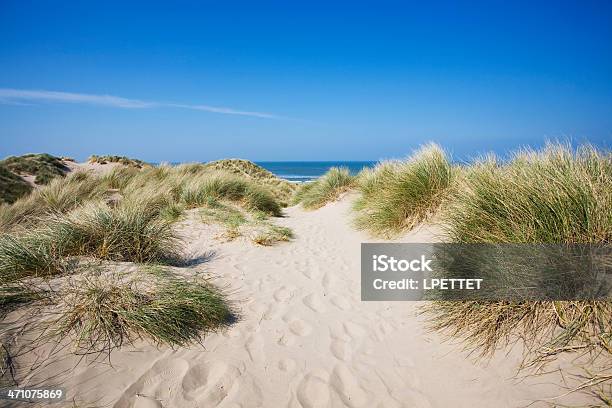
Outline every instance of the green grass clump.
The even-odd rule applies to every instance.
[[[21,156],[12,156],[0,161],[0,165],[5,167],[12,172],[18,175],[31,175],[35,176],[34,183],[41,185],[47,184],[53,179],[57,177],[63,177],[69,170],[60,158],[45,153],[43,154],[28,154]]]
[[[100,203],[89,203],[67,214],[62,214],[49,217],[44,224],[25,232],[0,236],[0,278],[5,282],[12,282],[28,276],[51,276],[64,273],[65,257],[85,256],[105,260],[139,262],[168,262],[178,259],[178,242],[170,223],[161,217],[161,208],[145,202],[138,206],[127,201],[115,209]]]
[[[10,312],[26,304],[39,300],[43,298],[43,293],[38,290],[34,290],[30,287],[25,285],[8,285],[4,284],[0,286],[0,319],[2,319]]]
[[[109,172],[101,177],[101,182],[108,186],[108,188],[122,190],[126,188],[129,184],[142,170],[132,166],[121,166],[113,169]]]
[[[253,243],[264,246],[270,246],[276,243],[288,241],[293,237],[293,233],[291,229],[273,224],[268,221],[268,217],[267,213],[257,212],[250,214],[245,212],[239,208],[229,204],[225,204],[215,200],[210,200],[205,208],[201,208],[200,213],[203,222],[207,223],[218,224],[224,227],[225,231],[222,237],[228,240],[232,240],[241,236],[248,236]]]
[[[255,244],[263,246],[271,246],[279,242],[285,242],[291,240],[294,236],[293,231],[289,228],[281,226],[270,224],[265,224],[263,231],[257,232],[252,238],[252,240]]]
[[[52,326],[55,334],[61,338],[72,336],[75,340],[77,348],[87,353],[106,352],[139,339],[149,339],[160,345],[179,346],[186,346],[194,342],[199,342],[207,332],[218,329],[229,322],[232,312],[219,291],[203,280],[188,280],[168,274],[141,273],[134,278],[89,275],[75,280],[62,292],[59,301],[59,308],[62,312]]]
[[[229,228],[237,228],[247,222],[246,216],[239,210],[228,205],[212,201],[207,208],[203,208],[200,212],[202,216],[203,221],[207,223],[212,222],[223,224]]]
[[[248,160],[236,159],[225,159],[207,163],[202,166],[206,169],[219,170],[253,180],[264,187],[268,188],[277,200],[284,206],[287,204],[296,188],[295,184],[283,179],[278,178],[274,174],[262,167]]]
[[[302,184],[296,192],[293,198],[293,204],[301,203],[304,208],[309,209],[316,209],[321,207],[330,202],[337,200],[343,192],[347,191],[354,185],[355,177],[350,174],[348,168],[340,167],[333,167],[325,174],[318,179],[312,182]]]
[[[414,227],[427,219],[437,211],[446,196],[453,181],[455,171],[444,151],[438,146],[433,143],[422,148],[406,161],[402,162],[383,162],[375,168],[363,171],[358,178],[358,188],[361,193],[354,206],[356,213],[355,223],[357,228],[366,230],[376,236],[389,237],[395,236]]]
[[[12,204],[20,198],[29,194],[32,190],[32,186],[27,182],[4,166],[0,164],[0,206],[3,203]]]
[[[131,166],[133,167],[140,168],[151,165],[143,161],[136,159],[129,158],[125,156],[109,155],[104,155],[100,156],[96,155],[92,155],[88,158],[88,162],[93,163],[103,164],[112,163],[119,163],[126,166]]]
[[[540,151],[524,150],[515,155],[512,160],[504,164],[491,158],[466,170],[442,215],[447,234],[453,243],[484,243],[579,244],[584,243],[610,245],[612,236],[612,155],[607,151],[600,151],[590,146],[583,146],[574,151],[568,146],[553,144]],[[498,346],[520,339],[527,350],[527,366],[534,366],[553,358],[563,352],[576,350],[593,355],[601,356],[609,362],[612,357],[612,301],[580,301],[514,302],[503,301],[495,302],[435,302],[426,309],[432,314],[432,327],[463,339],[469,348],[479,351],[485,355],[492,353]],[[501,259],[500,268],[505,268]]]
[[[187,183],[180,193],[180,201],[184,203],[188,208],[193,208],[203,206],[211,200],[226,200],[239,203],[248,210],[253,211],[260,211],[271,215],[278,216],[282,213],[280,204],[269,191],[250,180],[233,176],[229,176],[221,174],[216,174],[208,176],[197,178]]]
[[[25,277],[32,276],[49,276],[61,273],[63,270],[63,262],[57,258],[53,244],[34,233],[23,233],[25,234],[14,235],[4,234],[0,236],[0,283],[5,284],[12,282],[16,282]]]
[[[11,205],[0,207],[0,230],[8,231],[18,225],[24,227],[33,225],[48,215],[65,213],[88,201],[101,199],[105,196],[107,188],[97,177],[84,173],[74,173],[66,177],[53,179],[48,185],[39,187],[29,195],[20,199]]]
[[[60,216],[51,220],[37,233],[49,242],[57,243],[59,253],[66,256],[89,256],[97,258],[118,261],[128,261],[141,263],[166,261],[176,257],[177,247],[178,242],[171,227],[170,223],[160,218],[160,212],[163,207],[157,207],[146,203],[138,204],[127,202],[114,209],[105,205],[95,204],[88,204],[72,212],[66,216]]]
[[[540,152],[526,150],[519,152],[508,164],[501,164],[493,158],[480,162],[467,170],[445,213],[446,231],[453,242],[524,243],[609,243],[612,238],[612,155],[608,152],[601,152],[590,146],[582,146],[574,153],[568,146],[550,145]]]

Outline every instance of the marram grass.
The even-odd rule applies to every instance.
[[[105,196],[107,188],[98,178],[85,173],[75,173],[64,178],[55,178],[48,185],[39,187],[30,194],[18,200],[10,206],[0,206],[0,231],[7,231],[20,226],[31,226],[47,215],[65,213],[88,201],[101,199]]]
[[[207,332],[218,329],[229,322],[233,313],[221,293],[204,280],[188,280],[174,276],[169,273],[140,273],[134,278],[90,275],[76,279],[62,291],[58,306],[60,312],[56,320],[51,323],[51,332],[61,338],[71,336],[75,341],[77,352],[92,353],[104,353],[138,339],[148,339],[160,345],[183,346],[200,341]]]
[[[386,162],[378,164],[375,168],[362,171],[359,176],[357,185],[361,195],[354,204],[354,209],[356,213],[355,222],[356,227],[367,231],[376,236],[392,237],[411,229],[428,218],[436,212],[447,195],[454,178],[454,170],[445,152],[438,145],[431,144],[423,147],[406,161]]]
[[[250,180],[231,175],[216,174],[206,177],[199,177],[187,183],[182,190],[180,194],[179,200],[189,208],[201,207],[211,200],[226,200],[235,202],[240,204],[250,211],[261,211],[276,216],[281,215],[281,207],[279,203],[269,191],[255,182]]]
[[[518,153],[506,164],[490,158],[467,169],[442,212],[442,222],[451,241],[461,243],[577,243],[610,244],[612,235],[612,155],[607,151],[600,151],[590,146],[583,146],[574,151],[569,146],[553,144],[540,151],[525,150]],[[436,302],[428,305],[432,327],[463,339],[468,348],[489,356],[496,348],[520,339],[526,349],[526,366],[536,366],[566,351],[578,351],[610,362],[612,358],[612,301],[498,302]]]
[[[612,239],[612,155],[608,152],[599,151],[590,146],[583,146],[574,152],[566,145],[549,145],[542,151],[522,150],[509,163],[503,164],[493,158],[477,163],[466,170],[444,212],[444,223],[447,233],[453,242],[522,243],[610,243]]]
[[[0,278],[7,282],[30,276],[44,277],[63,273],[66,257],[84,256],[105,260],[139,262],[161,262],[178,259],[178,242],[170,223],[160,216],[160,208],[144,201],[139,204],[126,202],[115,209],[100,203],[89,203],[67,214],[60,214],[47,218],[44,224],[30,230],[16,234],[7,234],[0,236]]]
[[[302,184],[295,193],[293,199],[294,204],[300,203],[305,209],[316,209],[321,207],[330,202],[337,200],[341,194],[349,190],[354,184],[355,177],[351,175],[348,169],[343,167],[333,167],[325,174],[313,182]]]

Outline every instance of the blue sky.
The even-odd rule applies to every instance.
[[[368,2],[139,2],[40,2],[0,0],[0,156],[33,152],[49,152],[83,159],[92,154],[123,154],[151,161],[201,161],[229,157],[257,160],[370,160],[404,156],[426,141],[437,141],[458,157],[464,159],[489,151],[504,152],[522,145],[540,146],[546,139],[569,139],[609,147],[612,140],[612,1],[497,2]]]

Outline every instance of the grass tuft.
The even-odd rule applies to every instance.
[[[75,340],[77,348],[86,353],[103,353],[139,339],[149,339],[160,345],[183,346],[200,341],[205,333],[218,329],[229,322],[232,312],[220,293],[204,280],[187,280],[168,274],[150,274],[140,275],[136,278],[114,277],[92,275],[72,281],[62,294],[59,305],[62,312],[53,324],[55,334],[61,338],[71,335]]]
[[[325,174],[318,179],[312,182],[302,184],[295,193],[293,200],[293,204],[301,203],[304,208],[309,209],[316,209],[321,207],[330,202],[337,200],[341,194],[349,190],[354,185],[355,177],[350,174],[348,168],[340,167],[333,167]]]
[[[4,166],[0,164],[0,205],[5,206],[1,203],[12,204],[20,198],[29,194],[33,189],[31,185],[22,178],[12,172]]]
[[[280,205],[271,193],[264,188],[252,181],[234,176],[230,176],[221,174],[216,174],[202,178],[197,178],[187,183],[181,192],[180,199],[188,208],[192,208],[204,206],[211,200],[225,200],[239,203],[244,206],[247,210],[263,212],[274,216],[278,216],[282,213]]]
[[[354,209],[357,213],[355,223],[357,228],[369,231],[373,235],[385,237],[392,237],[412,228],[426,220],[437,211],[448,192],[454,177],[454,170],[444,151],[434,143],[423,147],[406,161],[402,162],[383,162],[373,169],[368,169],[359,174],[357,185],[361,195],[354,204]]]
[[[0,161],[0,165],[5,167],[16,175],[30,175],[35,176],[34,182],[39,185],[43,185],[47,184],[53,179],[59,177],[63,177],[69,170],[67,166],[62,162],[61,158],[44,153],[42,154],[28,154],[21,156],[12,156]]]
[[[291,240],[294,236],[293,231],[289,228],[281,226],[269,224],[265,224],[264,230],[255,234],[252,238],[252,240],[255,244],[263,246],[271,246],[279,242],[285,242]]]
[[[515,155],[511,161],[504,164],[490,158],[466,170],[442,215],[447,234],[454,243],[547,243],[570,244],[579,243],[610,244],[612,236],[612,154],[585,145],[574,151],[566,145],[552,144],[540,151],[524,150]],[[526,348],[527,366],[538,365],[564,352],[575,351],[612,358],[612,303],[608,301],[503,302],[435,302],[427,308],[432,317],[432,327],[462,338],[470,349],[477,350],[484,355],[489,355],[498,347],[520,339]]]
[[[91,155],[88,159],[88,163],[108,164],[106,163],[119,163],[125,166],[140,168],[150,166],[149,164],[143,161],[136,159],[129,158],[125,156],[109,155],[104,155],[100,156],[96,155]]]
[[[235,159],[225,159],[207,163],[201,166],[205,169],[222,171],[255,181],[262,186],[270,190],[274,197],[280,202],[282,206],[286,205],[296,188],[295,184],[279,178],[269,171],[258,165],[247,160]]]
[[[144,202],[137,205],[127,202],[114,209],[99,203],[89,203],[67,214],[62,214],[48,217],[43,225],[23,233],[0,236],[0,276],[4,281],[9,282],[29,276],[50,276],[60,274],[64,271],[65,257],[84,256],[106,260],[139,262],[164,262],[176,260],[178,256],[178,242],[169,222],[162,219],[159,207]]]

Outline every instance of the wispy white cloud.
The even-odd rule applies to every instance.
[[[85,104],[105,106],[128,109],[163,108],[174,108],[196,110],[222,114],[237,115],[271,119],[280,119],[281,117],[273,114],[261,112],[237,110],[232,108],[203,105],[181,104],[146,101],[135,99],[131,99],[110,95],[87,94],[41,90],[26,90],[20,89],[0,88],[0,104],[9,104],[28,105],[28,102],[52,102]]]
[[[174,104],[165,104],[164,106],[203,111],[226,114],[237,115],[250,116],[262,118],[275,119],[280,119],[281,117],[273,114],[260,112],[238,110],[230,108],[222,107],[218,107],[206,105],[196,105]]]

